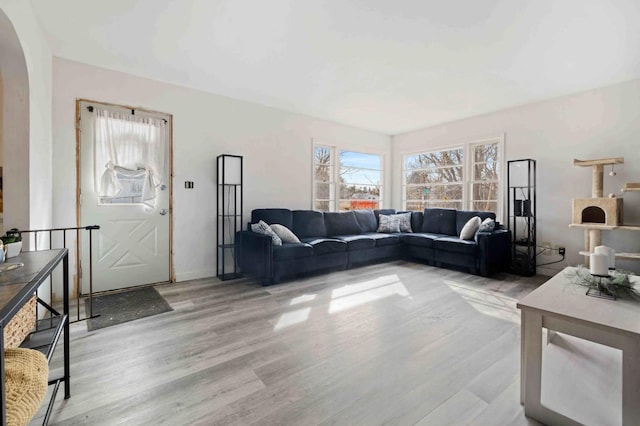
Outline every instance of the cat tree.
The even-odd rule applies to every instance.
[[[640,231],[640,226],[623,225],[623,199],[618,198],[612,193],[607,198],[603,196],[604,166],[612,165],[612,174],[614,165],[625,163],[623,157],[591,160],[580,160],[574,159],[573,164],[580,167],[592,167],[592,191],[591,198],[573,198],[573,219],[570,227],[584,228],[585,242],[585,250],[579,253],[586,256],[585,262],[588,266],[589,255],[594,252],[595,247],[602,244],[602,230],[622,229]],[[617,253],[616,258],[640,260],[640,253]],[[640,183],[626,183],[621,192],[640,191]]]

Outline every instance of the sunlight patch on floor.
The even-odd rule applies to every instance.
[[[286,327],[287,327],[304,322],[308,319],[311,311],[311,307],[306,307],[282,314],[274,327],[274,331],[277,331]]]
[[[490,291],[476,288],[472,288],[456,282],[444,279],[444,283],[452,290],[458,294],[466,301],[477,311],[483,314],[520,325],[520,312],[516,306],[517,300],[513,298]]]
[[[312,301],[316,298],[316,294],[306,294],[294,298],[291,300],[290,305],[291,306],[298,304],[300,304]]]
[[[366,281],[360,283],[347,285],[332,291],[332,300],[329,306],[329,313],[331,314],[355,307],[391,296],[397,295],[405,297],[409,297],[409,292],[397,275],[393,274]]]

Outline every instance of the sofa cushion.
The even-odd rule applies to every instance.
[[[362,210],[355,210],[353,211],[356,217],[358,223],[360,227],[361,232],[365,233],[366,232],[375,232],[377,228],[377,220],[372,210],[364,209]]]
[[[313,249],[311,245],[303,243],[286,243],[279,246],[273,246],[273,254],[274,260],[288,260],[309,257],[313,255]]]
[[[292,229],[293,222],[292,219],[292,211],[288,209],[274,208],[270,208],[266,209],[256,209],[252,211],[251,216],[251,223],[257,223],[261,220],[270,225],[273,224],[280,224],[288,228],[288,229]]]
[[[330,238],[304,238],[303,242],[310,245],[313,249],[314,255],[320,255],[330,253],[347,252],[347,243],[342,240]]]
[[[268,224],[261,220],[258,223],[252,224],[250,226],[253,232],[271,237],[274,246],[282,246],[282,241],[278,235],[274,232]]]
[[[463,227],[459,234],[460,239],[465,240],[470,240],[474,238],[481,224],[481,219],[477,216],[475,216],[470,219],[467,222]]]
[[[396,215],[391,215],[379,214],[379,225],[376,232],[383,233],[400,233],[400,218]]]
[[[295,210],[292,212],[293,222],[293,227],[291,229],[298,238],[317,237],[326,237],[327,235],[326,229],[322,212],[310,210]]]
[[[356,216],[353,211],[349,211],[345,212],[325,212],[324,217],[325,225],[328,236],[342,235],[357,234],[361,233],[361,229],[356,218]]]
[[[478,245],[474,240],[462,240],[456,237],[444,237],[436,239],[433,243],[434,250],[442,250],[464,254],[469,254],[474,255],[477,253],[477,249]]]
[[[458,210],[456,213],[456,231],[454,235],[460,235],[461,230],[468,221],[475,216],[479,217],[481,221],[487,218],[491,218],[495,220],[496,217],[494,212],[478,211],[470,211]]]
[[[403,234],[400,236],[401,240],[404,244],[429,248],[433,247],[433,241],[439,238],[446,237],[446,235],[442,234],[416,233],[411,233],[409,234]]]
[[[425,208],[423,215],[423,223],[421,231],[424,233],[428,233],[443,234],[453,236],[459,235],[460,230],[456,230],[456,209],[432,208]]]
[[[346,242],[348,251],[352,251],[357,250],[373,248],[375,247],[375,240],[371,237],[367,235],[342,235],[340,236],[336,236],[335,238],[342,240]]]
[[[374,239],[376,247],[392,245],[399,244],[400,240],[400,235],[396,234],[378,233],[367,233],[366,236]]]
[[[283,225],[277,224],[270,225],[273,232],[275,232],[282,241],[284,243],[299,243],[301,242],[295,234],[289,229]]]

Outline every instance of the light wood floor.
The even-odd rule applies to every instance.
[[[249,280],[221,281],[210,279],[158,286],[159,290],[175,311],[87,333],[85,322],[72,324],[71,399],[64,401],[60,392],[50,424],[69,425],[135,425],[248,424],[275,425],[357,424],[432,425],[457,424],[490,425],[531,425],[519,403],[520,315],[514,304],[548,278],[540,277],[525,278],[506,274],[485,278],[409,262],[397,261],[300,279],[265,288]],[[57,358],[51,368],[58,369],[61,361]]]

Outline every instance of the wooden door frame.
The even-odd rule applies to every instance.
[[[76,117],[75,121],[76,129],[76,219],[77,227],[81,227],[81,206],[80,204],[81,194],[81,105],[82,102],[92,103],[109,107],[123,108],[131,110],[136,110],[148,113],[167,115],[170,126],[169,139],[169,216],[169,282],[172,283],[176,282],[175,276],[173,242],[173,180],[174,176],[173,169],[173,115],[168,113],[143,108],[98,101],[84,98],[76,98]],[[77,291],[81,293],[81,286],[79,281]],[[77,244],[81,243],[78,240]]]

